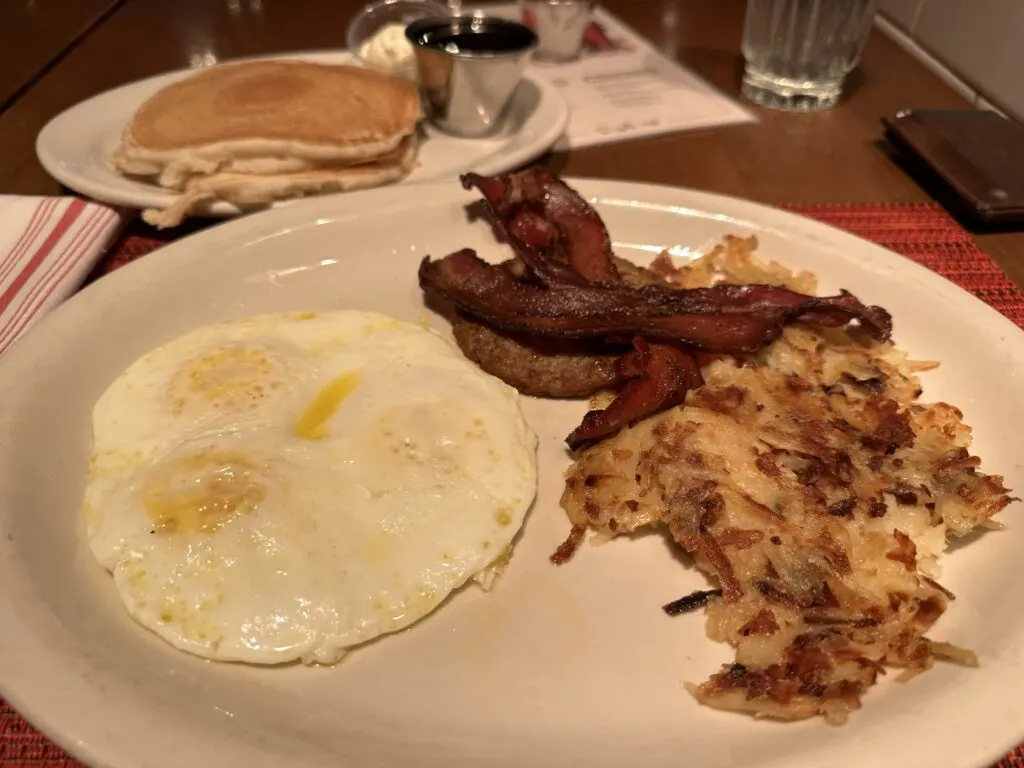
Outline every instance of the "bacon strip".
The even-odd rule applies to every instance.
[[[693,290],[634,289],[623,286],[588,286],[557,283],[547,288],[519,281],[505,270],[496,268],[479,259],[473,250],[465,249],[438,260],[423,259],[418,276],[422,290],[449,300],[470,315],[496,327],[544,336],[579,338],[602,338],[639,335],[682,343],[707,351],[727,353],[750,352],[778,337],[784,325],[799,322],[822,326],[841,326],[855,319],[875,338],[888,339],[892,323],[887,311],[878,307],[866,307],[847,291],[833,297],[815,298],[773,286],[750,285],[746,286],[725,285]]]
[[[619,283],[619,276],[612,259],[613,254],[609,234],[599,215],[579,194],[546,168],[536,167],[519,173],[495,177],[485,177],[470,173],[460,177],[466,190],[475,187],[482,193],[494,221],[506,234],[516,251],[524,247],[547,254],[566,264],[588,283]]]
[[[541,251],[519,243],[515,248],[517,254],[528,272],[546,287],[556,287],[568,285],[585,286],[591,286],[595,284],[588,280],[566,263],[555,260]]]
[[[691,353],[667,344],[650,345],[645,339],[637,337],[634,341],[634,350],[618,360],[619,375],[628,381],[617,397],[605,410],[591,410],[585,416],[580,426],[569,435],[566,442],[574,452],[585,445],[613,434],[644,417],[681,404],[689,390],[703,385],[699,363]]]
[[[856,319],[874,338],[885,339],[891,334],[891,318],[882,308],[865,306],[845,290],[838,297],[816,298],[771,285],[722,285],[698,290],[680,290],[656,283],[636,290],[624,284],[615,266],[609,234],[597,212],[576,192],[544,167],[495,178],[469,174],[460,177],[465,189],[476,188],[483,194],[491,218],[519,257],[514,270],[493,268],[467,249],[437,261],[424,260],[419,270],[422,289],[449,300],[470,316],[495,328],[543,337],[615,339],[634,337],[634,350],[617,361],[618,374],[627,383],[607,409],[590,411],[566,441],[573,451],[605,437],[645,417],[684,402],[688,390],[703,385],[698,360],[682,345],[714,352],[750,352],[775,339],[788,323],[801,322],[823,326],[842,326]]]

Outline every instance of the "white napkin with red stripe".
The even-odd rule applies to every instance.
[[[121,212],[107,206],[71,197],[36,197],[0,195],[0,354],[4,351],[39,318],[74,293],[119,233],[125,221]]]

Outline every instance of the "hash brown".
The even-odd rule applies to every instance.
[[[953,405],[922,403],[918,372],[932,365],[911,362],[889,342],[874,342],[851,330],[792,327],[778,341],[749,357],[713,359],[704,366],[705,386],[690,393],[685,404],[644,421],[580,453],[568,473],[562,502],[578,536],[586,527],[608,538],[656,524],[665,530],[721,588],[721,597],[711,598],[707,610],[707,635],[736,648],[736,660],[693,691],[700,702],[721,709],[789,720],[821,715],[834,724],[843,723],[886,667],[904,668],[906,678],[929,668],[937,657],[974,664],[974,655],[926,637],[954,596],[938,583],[938,558],[948,538],[984,525],[1012,500],[999,477],[983,474],[970,451],[971,431]],[[733,238],[691,267],[678,270],[661,258],[652,267],[685,288],[717,282],[771,282],[813,292],[814,276],[760,263],[752,254],[756,243]]]

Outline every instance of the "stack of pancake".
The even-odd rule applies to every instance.
[[[195,74],[156,93],[141,106],[126,127],[121,142],[111,159],[115,168],[123,174],[140,177],[181,194],[167,210],[146,210],[142,218],[160,228],[176,226],[198,207],[222,200],[249,209],[287,198],[372,187],[400,180],[412,170],[417,156],[417,125],[422,116],[418,91],[407,80],[369,69],[278,60],[267,60],[217,66]]]

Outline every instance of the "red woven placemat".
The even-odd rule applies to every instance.
[[[866,238],[922,264],[965,288],[1024,328],[1024,296],[1004,273],[940,207],[926,204],[907,205],[819,206],[793,206],[792,210]],[[35,730],[0,699],[0,768],[81,768],[81,764],[69,757]],[[137,234],[129,230],[97,270],[94,276],[102,275],[168,242]],[[995,768],[1024,768],[1024,744],[1003,758]]]

